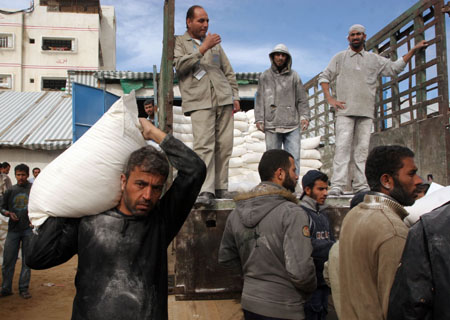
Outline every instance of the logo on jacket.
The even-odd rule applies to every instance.
[[[305,225],[302,230],[303,235],[306,237],[310,237],[310,231],[309,226],[307,226]]]

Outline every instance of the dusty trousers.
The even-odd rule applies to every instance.
[[[372,123],[372,119],[367,117],[339,116],[336,119],[335,129],[336,133],[335,144],[335,153],[333,161],[333,174],[331,180],[331,188],[337,188],[343,191],[347,184],[347,177],[349,173],[349,165],[352,157],[354,164],[352,188],[355,193],[364,189],[369,189],[365,175],[365,166],[368,153]]]
[[[207,173],[205,181],[200,192],[210,192],[214,194],[217,189],[228,190],[228,175],[229,161],[232,153],[233,145],[233,131],[234,127],[233,116],[233,105],[217,106],[217,100],[213,88],[211,88],[212,94],[212,107],[209,109],[203,109],[194,111],[190,114],[191,118],[193,135],[194,139],[193,146],[194,150],[201,159],[205,162],[207,169]]]

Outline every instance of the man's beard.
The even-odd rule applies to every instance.
[[[357,50],[361,48],[363,45],[364,47],[364,42],[365,44],[364,40],[362,40],[358,42],[351,42],[350,44],[352,48]]]
[[[291,179],[289,175],[287,174],[283,182],[282,186],[292,192],[295,192],[296,182],[295,180]]]
[[[395,178],[394,179],[394,185],[395,183],[394,189],[390,192],[390,196],[403,206],[410,206],[414,204],[415,203],[415,199],[414,195],[417,194],[417,190],[414,190],[413,194],[408,194],[399,181]]]

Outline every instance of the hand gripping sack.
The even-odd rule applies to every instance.
[[[146,145],[145,141],[141,133],[137,107],[134,92],[118,100],[80,139],[47,166],[36,180],[30,192],[29,209],[29,216],[32,224],[37,227],[44,223],[48,216],[69,217],[79,217],[97,214],[117,206],[121,196],[120,177],[125,163],[132,152]]]

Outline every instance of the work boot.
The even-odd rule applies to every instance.
[[[213,202],[214,202],[215,196],[213,193],[209,192],[201,192],[198,197],[195,203],[197,205],[212,206]]]
[[[332,187],[328,192],[328,196],[335,196],[337,197],[343,195],[343,193],[341,189],[336,187]]]
[[[21,293],[20,291],[20,296],[24,299],[30,299],[32,297],[30,293],[28,292],[30,291],[22,291]]]
[[[236,194],[225,189],[219,189],[215,190],[216,199],[233,199]]]

